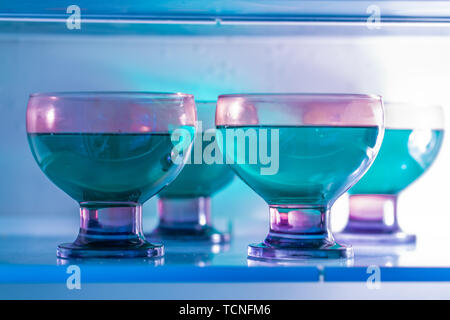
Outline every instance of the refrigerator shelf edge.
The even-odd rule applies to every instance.
[[[109,1],[106,7],[102,1],[94,1],[80,0],[73,4],[79,8],[81,19],[96,22],[103,21],[121,23],[120,20],[131,21],[141,21],[138,23],[215,23],[220,20],[224,23],[258,23],[353,22],[365,22],[372,17],[378,17],[381,22],[450,22],[450,1],[361,1],[357,0],[333,1],[320,0],[316,1],[288,0],[281,1],[267,0],[229,0],[225,1],[217,0],[206,1],[202,0],[184,1],[178,0],[156,1],[135,1],[131,4],[125,1],[115,0]],[[64,20],[74,12],[66,1],[46,1],[38,2],[29,0],[18,2],[11,1],[0,4],[0,18],[4,21],[53,21],[60,19]]]

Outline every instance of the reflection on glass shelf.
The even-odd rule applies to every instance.
[[[316,267],[320,269],[324,267],[366,267],[372,265],[383,267],[395,267],[442,268],[447,269],[450,275],[450,256],[443,254],[435,248],[435,243],[443,243],[441,239],[420,237],[416,246],[354,246],[355,256],[352,261],[346,262],[335,260],[316,260],[293,263],[287,262],[275,262],[270,264],[247,260],[247,245],[253,236],[237,235],[228,246],[190,245],[188,246],[184,243],[166,242],[166,254],[164,259],[155,263],[152,259],[95,259],[77,260],[77,264],[121,266],[140,265],[150,265],[179,268],[194,267],[230,267],[234,268],[261,267]],[[14,266],[23,266],[44,265],[49,266],[64,265],[75,260],[57,260],[54,246],[68,235],[57,237],[2,235],[0,239],[0,267],[7,265]]]
[[[149,259],[106,259],[84,260],[56,260],[54,245],[62,240],[57,238],[2,236],[0,240],[0,286],[6,284],[65,283],[67,278],[66,268],[72,265],[78,265],[82,271],[83,283],[104,283],[108,284],[133,283],[149,284],[166,283],[235,283],[296,283],[305,282],[310,283],[321,282],[366,282],[373,269],[380,270],[382,283],[394,281],[408,282],[413,281],[429,281],[444,282],[450,280],[450,257],[429,250],[436,238],[424,243],[419,242],[417,248],[372,247],[368,248],[355,247],[355,259],[351,262],[325,260],[321,261],[306,261],[302,264],[276,263],[261,263],[247,260],[246,245],[249,240],[245,237],[237,237],[226,250],[212,251],[208,248],[175,246],[166,243],[167,256],[157,261]]]
[[[352,267],[354,263],[354,259],[320,259],[288,260],[262,260],[258,259],[248,258],[247,263],[249,267],[309,267],[314,266],[321,270],[325,267],[331,266],[334,267]]]

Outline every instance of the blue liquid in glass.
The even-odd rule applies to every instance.
[[[201,136],[199,136],[194,139],[190,163],[186,164],[177,178],[159,193],[159,197],[172,198],[186,198],[207,197],[212,195],[224,187],[233,179],[234,175],[233,171],[225,164],[206,164],[203,158],[200,164],[194,163],[193,151]],[[204,154],[205,149],[211,142],[202,141],[202,154]]]
[[[426,130],[386,129],[381,148],[373,164],[368,171],[358,183],[349,190],[349,194],[396,194],[404,189],[424,173],[429,167],[435,159],[440,149],[444,134],[443,130]]]
[[[180,165],[174,164],[171,158],[171,151],[173,147],[169,133],[121,134],[99,133],[64,133],[42,134],[28,134],[29,145],[37,162],[49,179],[78,202],[93,201],[105,201],[144,202],[175,178],[181,169]]]
[[[258,161],[257,164],[232,164],[231,166],[240,178],[245,182],[269,204],[328,205],[349,188],[355,180],[369,165],[371,158],[371,153],[376,144],[379,131],[378,127],[289,126],[247,126],[239,127],[245,131],[251,129],[257,132],[258,145],[260,137],[259,132],[263,129],[267,130],[267,144],[269,152],[275,152],[269,148],[272,144],[270,130],[279,130],[279,171],[273,175],[262,175],[260,169],[267,166]],[[238,146],[235,140],[234,152],[226,151],[226,156],[236,163]],[[225,149],[227,144],[226,127],[221,127]],[[249,152],[249,143],[248,139],[245,146],[246,158]],[[236,127],[227,127],[231,129],[236,129]]]

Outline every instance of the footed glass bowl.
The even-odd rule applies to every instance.
[[[227,162],[241,179],[268,203],[270,215],[270,227],[268,235],[262,243],[252,244],[248,247],[248,257],[255,259],[351,258],[353,254],[352,248],[337,244],[329,228],[329,211],[336,199],[361,178],[373,161],[378,151],[384,133],[382,101],[380,97],[367,95],[305,94],[256,94],[254,95],[223,95],[218,98],[216,117],[216,125],[221,133],[223,151]]]
[[[338,239],[349,243],[374,244],[413,244],[416,240],[415,235],[404,233],[399,226],[397,218],[397,201],[399,193],[406,188],[426,172],[436,158],[441,147],[444,134],[444,114],[442,108],[437,106],[416,106],[412,104],[400,103],[384,103],[386,127],[384,138],[378,155],[374,163],[369,170],[359,182],[349,190],[350,198],[350,210],[348,223],[344,230],[336,235]]]
[[[193,96],[183,94],[102,92],[60,93],[34,94],[30,96],[27,111],[27,131],[29,144],[35,159],[41,169],[52,182],[80,204],[80,227],[78,237],[74,242],[58,245],[57,256],[61,258],[150,257],[159,257],[163,255],[163,246],[149,243],[145,239],[142,232],[142,204],[177,177],[190,150],[191,143],[185,144],[185,149],[175,148],[171,133],[178,129],[193,135],[196,118],[196,111]]]

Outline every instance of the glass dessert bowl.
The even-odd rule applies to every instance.
[[[159,223],[156,229],[146,236],[148,239],[161,241],[170,240],[193,241],[205,242],[213,244],[225,243],[230,241],[230,233],[217,231],[212,225],[211,218],[211,196],[222,189],[234,179],[234,173],[223,161],[223,157],[217,145],[215,123],[215,101],[196,101],[197,115],[197,129],[190,157],[178,177],[158,194],[158,203]]]
[[[268,203],[270,215],[270,227],[268,235],[262,243],[248,245],[248,257],[253,259],[350,258],[353,254],[352,248],[337,244],[329,228],[329,211],[336,199],[361,178],[373,161],[378,151],[384,131],[382,102],[380,97],[368,95],[322,94],[257,94],[253,95],[223,95],[218,98],[216,114],[216,125],[221,134],[223,152],[227,162],[239,177]]]
[[[191,143],[187,144],[183,150],[175,147],[171,135],[176,130],[180,128],[194,136],[196,110],[193,96],[184,94],[108,92],[81,92],[77,93],[60,93],[34,94],[30,96],[27,111],[27,130],[29,145],[36,161],[41,169],[52,182],[80,204],[80,227],[77,239],[72,243],[58,245],[57,254],[58,258],[155,257],[161,257],[164,253],[163,246],[146,242],[142,232],[142,204],[173,180],[181,170],[190,150]]]
[[[386,128],[384,138],[378,155],[372,166],[360,181],[349,190],[350,211],[348,223],[344,230],[336,235],[339,240],[350,243],[371,244],[415,244],[416,236],[402,232],[397,219],[397,200],[400,192],[406,188],[426,172],[438,155],[444,135],[444,113],[442,108],[438,106],[417,106],[405,103],[384,103]]]

